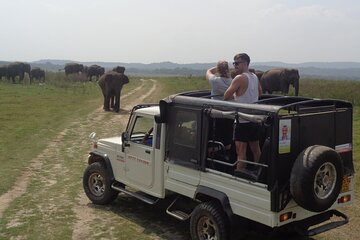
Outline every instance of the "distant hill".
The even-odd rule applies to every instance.
[[[77,62],[88,66],[95,64],[105,67],[108,70],[116,66],[124,66],[126,69],[126,73],[132,75],[159,75],[198,76],[204,76],[207,69],[215,65],[217,63],[196,63],[180,64],[167,61],[168,62],[150,63],[151,64],[137,63],[109,62],[97,62],[95,61],[83,62],[68,60],[45,59],[37,61],[31,62],[30,63],[32,67],[39,67],[48,71],[63,71],[65,64],[71,62]],[[302,78],[340,79],[345,80],[360,80],[360,62],[310,62],[294,64],[279,62],[256,62],[251,63],[251,67],[260,70],[265,71],[274,68],[294,68],[298,69]],[[9,63],[6,61],[0,61],[0,66]]]
[[[280,62],[255,62],[257,63],[253,63],[253,65],[258,65],[278,67],[295,68],[305,68],[310,67],[314,68],[333,69],[341,69],[356,68],[360,68],[360,62],[308,62],[304,63],[292,64]]]

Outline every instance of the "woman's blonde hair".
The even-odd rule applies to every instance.
[[[220,77],[229,77],[229,68],[228,63],[229,62],[225,61],[222,60],[218,62],[216,67],[217,69],[218,74],[219,72]]]

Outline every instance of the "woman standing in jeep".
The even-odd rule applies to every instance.
[[[230,70],[229,72],[228,62],[222,60],[218,62],[216,67],[213,67],[207,70],[206,74],[206,78],[209,82],[211,86],[211,93],[212,99],[221,100],[223,100],[223,97],[226,90],[227,90],[231,83],[232,79],[230,76]]]

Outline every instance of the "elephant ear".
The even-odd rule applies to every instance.
[[[282,69],[279,75],[280,79],[282,79],[286,80],[288,74],[288,70],[286,69]]]
[[[298,76],[296,77],[300,77],[298,69],[292,69],[293,74],[296,75]]]
[[[292,79],[291,77],[292,71],[288,69],[284,69],[283,72],[283,76],[286,81],[290,84],[292,83]]]
[[[125,84],[129,83],[129,79],[126,75],[122,76],[125,77],[122,79],[124,79],[123,83]]]

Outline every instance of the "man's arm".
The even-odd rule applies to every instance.
[[[216,71],[216,67],[211,67],[213,68],[208,69],[206,73],[206,80],[208,80],[213,76],[215,75]]]
[[[233,95],[239,90],[237,89],[241,89],[240,94],[241,95],[245,92],[248,86],[248,80],[246,76],[242,75],[237,75],[233,80],[231,83],[231,84],[224,94],[224,100],[229,100],[233,99]]]
[[[231,84],[224,94],[224,100],[229,100],[233,99],[234,93],[236,93],[236,92],[240,86],[241,84],[241,75],[237,75],[232,81]]]

